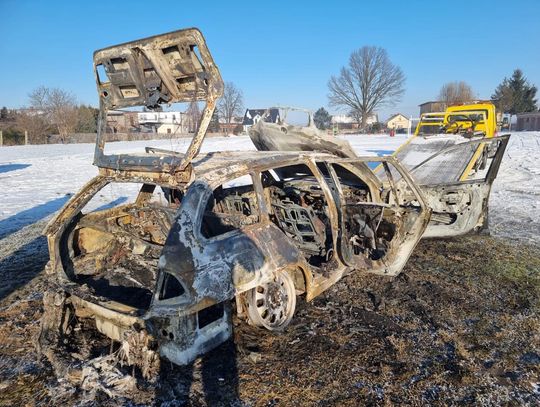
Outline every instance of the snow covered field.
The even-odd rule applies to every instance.
[[[540,244],[540,132],[517,132],[512,134],[496,180],[493,185],[490,201],[490,229],[493,235],[534,243]]]
[[[0,239],[24,227],[49,216],[59,209],[84,183],[97,174],[97,168],[92,165],[94,144],[71,144],[67,145],[38,145],[7,147],[0,148],[0,179],[2,187],[0,195]],[[494,235],[540,243],[540,132],[522,132],[513,134],[492,193],[490,204],[491,228]],[[386,135],[345,136],[359,155],[383,155],[391,153],[407,139],[404,134],[392,138]],[[145,145],[182,151],[188,147],[189,139],[124,142],[108,143],[106,152],[143,152]],[[248,136],[208,138],[203,144],[203,151],[242,150],[255,150]]]

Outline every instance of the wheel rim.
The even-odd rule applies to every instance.
[[[264,327],[270,330],[280,330],[286,327],[290,322],[294,314],[296,302],[296,297],[294,284],[288,273],[284,272],[276,272],[271,280],[250,290],[247,297],[248,301],[248,314],[251,322],[255,325]]]

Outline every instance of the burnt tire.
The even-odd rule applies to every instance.
[[[285,329],[293,318],[296,306],[296,294],[293,278],[285,271],[277,271],[273,276],[271,280],[252,289],[246,293],[247,312],[250,324],[257,326],[263,327],[271,331],[279,331]]]

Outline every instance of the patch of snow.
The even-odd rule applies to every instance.
[[[540,132],[517,132],[512,134],[496,180],[493,185],[490,201],[490,229],[493,235],[539,244],[540,241]]]
[[[57,210],[90,179],[97,174],[97,168],[92,165],[94,150],[93,144],[39,145],[0,147],[0,180],[2,187],[0,198],[0,236],[9,234],[50,215]],[[494,235],[540,243],[540,144],[540,132],[515,132],[512,136],[492,191],[490,202],[490,220],[491,230]],[[343,136],[360,156],[389,155],[408,139],[406,135],[379,135],[351,135]],[[188,148],[189,139],[173,140],[149,140],[107,143],[107,153],[143,152],[146,146],[184,151]],[[248,136],[214,137],[206,139],[202,146],[202,152],[221,151],[249,151],[255,149]],[[118,190],[116,195],[103,194],[103,199],[95,204],[105,205],[115,200],[122,200],[122,191]]]
[[[0,173],[2,189],[0,197],[0,238],[48,216],[60,209],[68,200],[72,194],[76,193],[82,186],[98,173],[98,168],[92,165],[95,146],[92,142],[79,144],[66,144],[36,145],[5,147],[0,148],[0,168],[6,169]],[[144,153],[145,146],[185,151],[189,145],[190,139],[179,140],[149,140],[107,143],[107,153]],[[256,150],[248,136],[231,138],[227,137],[210,137],[203,143],[202,152],[229,150]],[[122,187],[117,184],[112,189],[115,193],[100,193],[98,197],[93,198],[91,208],[95,209],[101,206],[130,197],[132,191],[129,186]]]

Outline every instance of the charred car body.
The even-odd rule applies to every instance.
[[[187,29],[100,50],[93,54],[100,102],[100,122],[94,162],[99,168],[99,174],[80,190],[49,224],[46,230],[51,258],[47,268],[51,284],[44,296],[44,312],[38,344],[40,349],[56,364],[68,337],[74,334],[76,324],[82,321],[120,345],[127,364],[139,366],[146,377],[155,374],[160,355],[177,364],[185,364],[231,337],[231,310],[235,304],[237,313],[251,323],[271,330],[283,329],[293,317],[297,294],[304,294],[308,302],[352,270],[397,276],[430,223],[439,235],[461,234],[478,226],[481,215],[466,208],[487,206],[487,193],[497,170],[506,139],[497,139],[482,181],[471,182],[467,197],[456,198],[452,188],[420,188],[399,161],[392,157],[356,157],[352,149],[338,153],[325,143],[320,152],[279,151],[198,153],[218,98],[222,95],[223,82],[200,32],[195,29]],[[148,147],[145,154],[106,154],[104,129],[107,110],[135,106],[157,109],[164,103],[202,101],[206,103],[196,132],[185,154]],[[88,204],[108,186],[138,188],[132,202],[93,209]],[[432,200],[442,200],[436,210],[446,214],[446,203],[458,214],[432,218]],[[373,163],[380,165],[380,172],[372,171]],[[264,149],[264,133],[257,148]],[[106,78],[97,74],[104,67]]]

